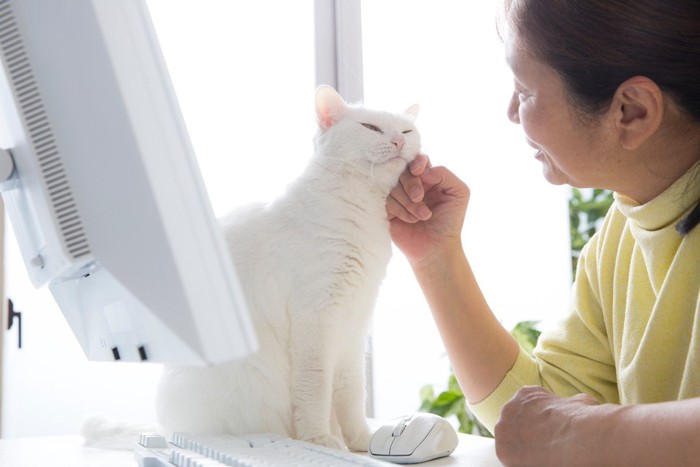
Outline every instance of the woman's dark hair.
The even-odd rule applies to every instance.
[[[509,2],[507,13],[510,23],[525,41],[531,54],[560,73],[572,105],[593,116],[606,109],[619,85],[632,76],[645,76],[654,81],[692,121],[700,124],[700,0],[524,0]],[[678,230],[685,235],[700,222],[700,202],[688,217],[679,224]]]

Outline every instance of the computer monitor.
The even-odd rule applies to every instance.
[[[5,180],[0,181],[3,199],[33,285],[48,287],[89,359],[103,361],[142,361],[202,365],[220,363],[252,354],[258,346],[243,295],[205,189],[146,4],[140,0],[0,0],[0,53],[5,74],[0,77],[0,109],[12,140],[0,166],[7,168]]]

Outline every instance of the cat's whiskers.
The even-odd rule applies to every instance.
[[[367,176],[367,178],[373,182],[375,182],[377,178],[379,169],[377,162],[371,161],[369,165],[369,172]],[[377,169],[376,171],[374,170]]]
[[[334,178],[338,178],[340,172],[343,171],[343,176],[347,176],[349,179],[354,180],[354,176],[359,167],[355,164],[345,158],[339,157],[330,157],[326,156],[321,160],[316,161],[317,165],[332,173]],[[324,164],[325,161],[332,162],[337,162],[337,164]]]
[[[322,159],[316,160],[315,163],[326,171],[331,174],[334,179],[338,177],[339,172],[347,162],[343,158],[337,157],[325,157]],[[332,164],[327,162],[336,162],[336,164]]]

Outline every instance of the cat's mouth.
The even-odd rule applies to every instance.
[[[395,171],[402,171],[407,165],[411,161],[406,159],[408,158],[399,155],[395,156],[391,156],[384,159],[385,160],[375,162],[375,164],[389,170],[393,173]]]
[[[408,162],[407,160],[400,156],[396,156],[389,158],[386,162],[398,161],[398,160],[406,162]]]
[[[391,164],[399,162],[399,161],[405,164],[409,163],[415,158],[415,154],[413,157],[409,157],[403,154],[399,153],[400,154],[391,155],[387,156],[383,161],[377,161],[381,164]]]

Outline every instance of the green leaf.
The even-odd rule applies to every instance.
[[[599,189],[587,190],[583,191],[572,187],[570,199],[569,200],[569,212],[571,239],[572,270],[575,274],[578,254],[598,229],[602,220],[607,213],[614,200],[612,193],[607,190]]]
[[[428,384],[429,385],[424,385],[420,390],[420,397],[421,401],[428,401],[432,403],[433,402],[435,398],[434,391],[432,386]]]
[[[532,355],[532,352],[537,343],[539,337],[542,332],[535,328],[539,321],[522,321],[515,326],[512,330],[511,333],[520,345],[528,354]]]
[[[452,405],[455,401],[464,397],[454,393],[450,391],[446,391],[438,395],[438,396],[433,403],[433,407],[444,407]]]
[[[448,390],[463,397],[463,393],[461,389],[454,373],[453,373],[449,376],[448,381]]]

